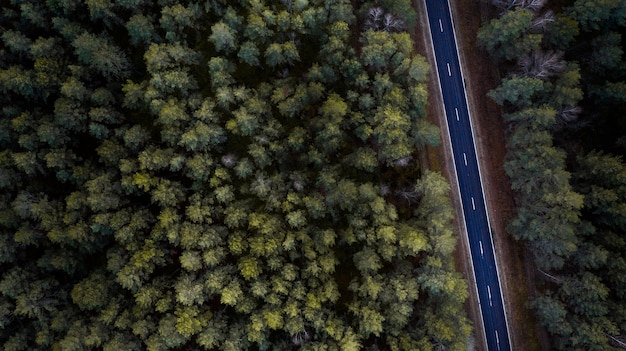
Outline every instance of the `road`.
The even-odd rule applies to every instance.
[[[442,93],[459,190],[471,254],[473,268],[487,347],[489,351],[501,350],[509,351],[511,347],[494,253],[491,229],[488,218],[472,129],[465,90],[465,83],[461,72],[454,30],[448,0],[425,0],[438,75]]]

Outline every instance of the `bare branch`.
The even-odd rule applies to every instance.
[[[372,7],[368,12],[368,16],[366,20],[364,25],[366,30],[370,29],[375,30],[379,30],[381,29],[381,25],[383,14],[383,9],[379,7]]]
[[[569,123],[575,121],[579,118],[578,117],[582,111],[582,108],[578,106],[565,106],[560,112],[560,116],[564,121]]]
[[[311,337],[306,330],[303,332],[299,332],[293,335],[292,338],[292,343],[297,346],[299,346],[303,344],[311,339]]]
[[[499,9],[502,10],[501,15],[514,8],[515,7],[521,7],[527,9],[536,13],[547,3],[547,0],[492,0],[492,4]]]
[[[525,0],[524,3],[523,7],[535,12],[538,12],[547,2],[547,0]]]
[[[385,14],[382,8],[378,7],[372,7],[368,12],[367,18],[364,23],[364,29],[367,30],[371,29],[376,31],[380,30],[384,30],[390,32],[398,32],[404,30],[405,26],[403,21],[394,17],[392,14],[388,13]]]
[[[549,24],[555,21],[555,16],[553,11],[549,10],[548,10],[534,19],[531,25],[531,30],[535,30],[539,31],[544,32],[546,31]]]
[[[412,158],[411,156],[407,156],[398,159],[394,161],[394,165],[398,167],[405,167],[409,166],[412,160]]]
[[[382,196],[387,196],[390,192],[390,186],[386,184],[381,184],[380,187],[379,194]]]
[[[224,166],[228,168],[231,168],[235,166],[238,162],[238,157],[231,153],[227,153],[229,154],[226,154],[221,157],[221,161]]]
[[[539,271],[540,272],[549,278],[557,283],[561,284],[562,283],[562,279],[553,275],[550,274],[540,269],[538,269]]]
[[[400,31],[404,29],[404,24],[402,20],[397,19],[392,15],[388,12],[384,17],[383,26],[384,24],[384,30],[389,32]]]
[[[626,342],[622,340],[621,341],[622,336],[616,337],[607,334],[610,339],[619,347],[626,350]]]
[[[416,200],[419,194],[413,187],[407,187],[400,189],[396,190],[396,195],[410,203],[411,203]]]
[[[563,59],[563,53],[561,52],[536,50],[529,55],[522,57],[517,61],[524,75],[545,80],[562,72],[566,67],[566,63]]]

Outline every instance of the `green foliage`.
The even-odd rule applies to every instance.
[[[488,93],[488,96],[501,106],[506,102],[512,104],[514,107],[519,108],[529,107],[537,97],[546,93],[545,83],[541,80],[536,78],[512,76],[514,77],[503,79],[501,85]]]
[[[598,30],[604,27],[622,26],[626,25],[626,6],[622,1],[616,0],[590,1],[592,0],[576,0],[568,10],[572,17],[576,18],[581,25],[583,30],[587,31],[594,30]]]
[[[565,4],[547,26],[541,24],[553,14],[535,9],[534,15],[522,14],[520,10],[510,10],[480,29],[479,40],[495,57],[518,61],[526,74],[530,56],[534,64],[561,67],[554,76],[542,77],[542,81],[512,72],[488,95],[505,109],[504,119],[509,123],[505,169],[516,192],[517,213],[508,227],[510,233],[527,244],[533,254],[538,276],[542,277],[537,294],[529,303],[552,337],[552,347],[559,350],[613,350],[622,347],[621,341],[626,330],[624,320],[624,237],[624,166],[621,157],[613,156],[613,152],[623,153],[623,124],[614,122],[624,111],[623,100],[620,96],[624,69],[620,32],[626,24],[624,2],[576,0]],[[498,45],[519,48],[525,45],[524,33],[508,44],[498,43],[494,29],[517,28],[522,34],[522,18],[530,18],[531,24],[527,33],[545,36],[540,50],[528,57],[525,50],[501,50]],[[550,62],[548,55],[537,54],[567,49],[564,63]]]
[[[564,50],[570,47],[580,32],[578,23],[576,20],[569,16],[559,13],[550,25],[544,35],[544,39],[551,45],[560,50]]]
[[[495,58],[507,60],[513,60],[533,50],[538,49],[542,39],[542,35],[531,33],[530,29],[533,19],[533,13],[523,8],[519,7],[507,12],[500,18],[491,20],[488,24],[481,27],[478,33],[477,39],[479,44],[487,49],[488,52]]]
[[[230,52],[236,49],[237,41],[236,32],[226,24],[222,22],[218,22],[210,28],[212,32],[209,39],[214,45],[218,52],[222,51],[226,52]]]
[[[3,2],[0,80],[0,189],[0,344],[6,349],[44,349],[161,350],[198,348],[228,350],[358,350],[368,348],[431,349],[435,343],[455,350],[467,341],[470,330],[463,310],[465,282],[454,272],[452,223],[447,184],[439,174],[424,172],[418,156],[424,146],[438,143],[438,129],[426,120],[428,64],[413,51],[413,42],[407,33],[360,32],[351,1],[210,2],[121,0],[109,1]],[[384,5],[397,16],[415,16],[409,1],[387,1]],[[455,336],[450,335],[451,326],[459,327]]]
[[[129,66],[128,60],[122,51],[105,38],[88,33],[83,33],[75,38],[72,43],[80,63],[86,65],[106,77],[112,77],[121,78],[125,76]]]

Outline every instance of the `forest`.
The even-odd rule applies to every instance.
[[[4,350],[342,350],[467,350],[473,329],[463,308],[468,293],[466,281],[455,270],[450,186],[443,176],[420,161],[427,147],[440,144],[439,129],[426,119],[428,64],[415,50],[410,34],[417,16],[409,0],[352,1],[346,0],[8,0],[0,4],[0,316],[0,343]],[[624,244],[610,247],[591,233],[618,231],[622,160],[598,151],[580,160],[607,179],[599,190],[594,177],[576,177],[579,186],[599,198],[589,202],[585,250],[599,255],[597,261],[580,261],[589,271],[578,275],[603,287],[599,303],[624,301],[609,286],[624,285],[623,263],[607,261],[608,252],[624,251]],[[608,336],[619,337],[617,304],[596,314]],[[610,112],[624,83],[597,85],[598,101]],[[556,289],[538,301],[569,314]],[[614,46],[618,33],[592,38],[594,45]],[[554,266],[543,268],[564,281],[571,275]],[[604,159],[611,159],[615,168],[596,167]],[[614,192],[617,197],[602,201],[604,192]],[[609,78],[615,67],[603,66]]]
[[[502,76],[501,84],[488,94],[502,109],[507,128],[505,170],[516,193],[516,214],[508,226],[508,231],[527,246],[534,258],[533,264],[539,290],[528,304],[550,336],[551,348],[558,350],[626,350],[626,165],[623,159],[626,149],[626,62],[623,50],[626,45],[626,2],[619,0],[492,0],[493,19],[484,23],[477,36],[478,43],[490,53]]]

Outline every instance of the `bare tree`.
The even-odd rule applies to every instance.
[[[560,114],[561,119],[568,123],[571,122],[575,121],[579,118],[578,117],[582,111],[582,108],[578,106],[566,106],[561,109]]]
[[[412,157],[410,156],[405,156],[394,161],[394,165],[398,167],[402,167],[403,168],[409,166],[412,160]]]
[[[543,8],[547,2],[547,0],[525,0],[524,3],[523,7],[535,12],[537,12]]]
[[[390,186],[387,184],[381,184],[380,187],[379,194],[382,196],[387,196],[390,192]]]
[[[227,153],[229,154],[226,154],[221,157],[221,161],[224,166],[228,168],[232,168],[233,167],[237,164],[238,160],[237,156],[231,153]]]
[[[499,9],[503,10],[503,13],[513,8],[514,7],[521,6],[521,3],[523,3],[523,0],[492,0],[492,4]]]
[[[496,7],[502,10],[502,14],[516,7],[521,7],[527,9],[536,13],[544,7],[548,0],[492,0],[492,4]]]
[[[390,32],[399,32],[403,30],[404,28],[404,23],[402,20],[395,18],[392,14],[388,13],[384,16],[383,24],[384,26],[384,30]]]
[[[384,12],[382,8],[378,7],[372,7],[368,12],[368,16],[366,20],[364,25],[366,30],[371,29],[376,31],[381,29],[381,24]]]
[[[403,21],[394,17],[391,13],[384,13],[383,9],[379,7],[373,7],[368,11],[368,15],[365,21],[364,26],[365,31],[370,29],[376,31],[383,30],[389,32],[399,32],[404,30],[405,26]]]
[[[397,190],[396,189],[395,194],[409,203],[415,202],[418,197],[419,194],[415,187],[412,187],[408,186],[410,187],[405,187]]]
[[[299,346],[303,344],[311,339],[311,337],[307,331],[306,330],[303,332],[299,332],[293,335],[291,339],[292,339],[292,343],[297,346]]]
[[[531,25],[531,30],[540,32],[544,32],[546,31],[549,24],[555,21],[555,16],[553,11],[549,10],[542,14],[537,16],[533,21]]]
[[[522,57],[517,61],[524,75],[545,80],[563,72],[566,67],[566,63],[563,57],[563,53],[558,51],[548,51],[536,50],[530,54]]]

